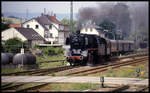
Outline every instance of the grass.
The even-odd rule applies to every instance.
[[[19,68],[16,68],[12,69],[2,69],[1,72],[2,74],[6,74],[16,72],[21,72],[26,70],[24,69]]]
[[[45,57],[36,57],[37,64],[38,63],[43,61],[56,60],[61,60],[65,59],[64,55],[59,55],[57,56],[51,56],[47,57],[49,56]]]
[[[112,67],[109,67],[107,71],[105,72],[98,73],[90,75],[88,76],[98,76],[113,77],[120,77],[135,78],[148,78],[149,74],[148,73],[148,67],[146,67],[142,64],[141,64],[137,66],[132,66],[126,67],[128,66],[124,67],[120,67],[119,69],[112,69]],[[139,76],[141,77],[137,77],[137,71],[136,73],[137,68],[140,68],[141,72],[145,72]]]
[[[64,65],[62,62],[53,62],[51,63],[45,63],[39,64],[39,68],[51,67],[56,66],[64,66],[66,63],[66,61]]]
[[[100,88],[100,84],[86,83],[49,83],[49,84],[43,87],[37,89],[40,90],[48,90],[49,92],[64,91],[81,91],[90,89],[94,90]],[[37,83],[33,82],[35,83],[31,82],[33,83],[28,83],[21,86],[12,88],[13,89],[17,90],[20,89],[26,88],[32,86],[38,85],[39,84],[43,84],[41,82]],[[14,83],[11,85],[15,85],[18,83]]]
[[[67,64],[66,60],[63,65],[62,61],[60,62],[56,62],[42,63],[42,61],[58,60],[62,60],[65,59],[64,55],[59,55],[57,56],[52,56],[41,58],[42,57],[37,57],[37,63],[39,66],[39,68],[42,68],[56,66],[62,66]]]
[[[50,91],[81,91],[89,89],[95,89],[99,88],[100,85],[99,84],[85,83],[55,83],[47,85],[50,87]]]

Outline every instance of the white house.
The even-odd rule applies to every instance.
[[[53,16],[42,14],[41,15],[41,16],[36,18],[32,18],[32,19],[27,21],[22,24],[22,27],[27,28],[32,28],[45,39],[46,42],[52,44],[64,44],[65,39],[67,35],[68,37],[69,33],[69,29],[68,25],[66,25],[62,23],[56,19],[56,14],[53,15]]]
[[[31,28],[24,28],[20,27],[16,27],[14,28],[10,28],[2,31],[1,37],[2,35],[2,40],[7,40],[15,37],[19,38],[23,41],[28,41],[30,47],[34,47],[32,46],[39,44],[43,44],[45,40],[44,39],[44,38]]]
[[[100,36],[104,38],[105,37],[105,33],[103,32],[102,28],[99,27],[94,25],[88,25],[84,27],[80,30],[81,35],[82,34],[87,34],[96,35]]]

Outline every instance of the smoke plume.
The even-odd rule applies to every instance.
[[[131,31],[136,30],[142,29],[143,30],[148,31],[148,3],[146,2],[123,2],[111,3],[107,2],[109,3],[100,3],[99,2],[98,7],[88,7],[80,8],[77,17],[77,29],[81,29],[82,28],[82,24],[84,24],[89,20],[91,20],[97,24],[95,25],[99,25],[103,20],[108,19],[114,23],[115,23],[116,27],[116,30],[121,30],[122,33],[124,37],[126,37],[130,35]]]

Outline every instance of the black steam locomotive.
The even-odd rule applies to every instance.
[[[132,52],[134,49],[134,43],[133,41],[117,40],[111,40],[104,38],[101,37],[96,35],[82,34],[73,34],[66,40],[66,44],[70,45],[70,49],[67,51],[66,52],[66,56],[67,60],[70,64],[71,65],[83,64],[84,65],[86,64],[92,66],[98,63],[102,62],[102,60],[108,60],[111,56],[121,54],[128,52]]]

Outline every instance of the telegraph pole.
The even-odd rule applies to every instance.
[[[28,20],[28,9],[27,7],[26,14],[26,20]]]
[[[46,14],[46,8],[44,8],[44,14]]]
[[[70,34],[74,33],[73,32],[73,2],[71,0],[70,9]]]

